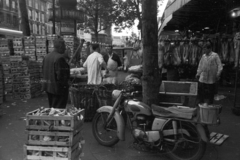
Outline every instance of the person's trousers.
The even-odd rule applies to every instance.
[[[215,82],[214,84],[208,84],[199,82],[199,103],[203,103],[207,102],[205,101],[206,99],[208,104],[213,104],[215,92],[216,92],[216,86]]]
[[[68,98],[68,92],[65,93],[61,95],[58,95],[47,92],[49,104],[50,109],[51,108],[58,108],[65,109],[67,104]]]

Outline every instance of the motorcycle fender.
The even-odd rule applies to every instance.
[[[197,124],[196,127],[203,141],[208,142],[209,142],[209,140],[207,136],[204,128],[201,124]]]
[[[116,111],[114,117],[116,121],[117,125],[117,135],[120,140],[124,141],[125,139],[125,125],[123,117],[122,117],[118,111]],[[104,106],[100,107],[97,111],[98,113],[105,112],[111,113],[113,108],[112,106]]]

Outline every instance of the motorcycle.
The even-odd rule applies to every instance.
[[[163,111],[161,106],[153,105],[150,107],[142,102],[134,98],[138,92],[129,92],[122,90],[113,90],[113,97],[115,101],[113,106],[103,106],[98,109],[92,121],[92,130],[95,138],[102,146],[112,146],[116,144],[121,140],[125,141],[125,128],[127,123],[133,136],[135,142],[139,144],[144,144],[147,148],[154,149],[162,153],[167,153],[169,157],[175,160],[198,160],[202,158],[206,149],[206,145],[209,140],[207,127],[190,119],[186,119],[183,117],[179,118],[178,116],[174,117],[173,115],[164,115]]]

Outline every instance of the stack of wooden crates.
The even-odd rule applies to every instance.
[[[27,118],[26,129],[27,141],[24,147],[24,160],[48,160],[52,159],[57,160],[81,160],[81,157],[85,154],[82,152],[83,146],[85,142],[81,134],[82,129],[84,121],[84,110],[80,110],[72,116],[43,116],[45,115],[37,116],[36,113],[40,111],[38,109],[31,112],[27,113]]]

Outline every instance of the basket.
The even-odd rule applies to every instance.
[[[117,86],[112,84],[105,84],[99,87],[98,88],[96,91],[96,93],[99,105],[101,106],[99,107],[103,106],[107,106],[105,105],[112,106],[114,102],[113,103],[112,97],[112,93],[114,89],[117,89]]]
[[[95,89],[99,86],[97,85],[88,85],[74,84],[70,87],[69,92],[71,103],[74,107],[79,108],[85,109],[85,121],[91,121],[93,118],[96,112],[96,111],[99,107],[99,105],[97,97],[95,93]]]
[[[223,108],[219,105],[203,105],[199,104],[200,112],[200,120],[201,122],[206,124],[213,125],[219,124],[219,119],[220,121],[219,115],[221,111],[221,108]]]
[[[115,88],[116,90],[116,86],[111,84],[99,85],[86,85],[78,84],[74,84],[70,87],[69,92],[71,103],[71,104],[75,106],[73,107],[85,109],[85,121],[91,121],[93,118],[95,114],[97,109],[102,106],[107,105],[111,105],[113,104],[112,99],[112,92]]]

